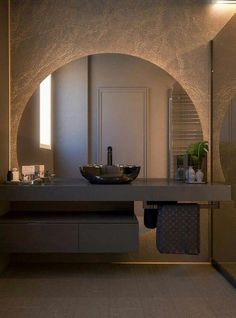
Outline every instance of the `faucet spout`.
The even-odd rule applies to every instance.
[[[107,164],[108,166],[112,166],[113,162],[112,164],[112,148],[113,147],[109,146],[107,148]]]

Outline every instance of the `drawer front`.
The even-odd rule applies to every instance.
[[[132,224],[83,224],[79,225],[79,251],[85,253],[121,253],[135,251],[138,249],[138,243],[139,239],[138,230],[138,223]]]
[[[0,252],[13,253],[29,253],[52,252],[56,253],[61,252],[78,252],[78,225],[72,224],[53,224],[31,223],[27,223],[23,224],[17,223],[19,224],[0,224]]]

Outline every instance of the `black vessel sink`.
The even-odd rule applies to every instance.
[[[83,177],[87,179],[90,183],[99,184],[126,184],[131,182],[135,179],[136,179],[140,171],[140,166],[130,165],[99,165],[93,164],[95,165],[88,165],[80,167],[80,171]]]

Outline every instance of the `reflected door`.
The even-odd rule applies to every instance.
[[[132,164],[141,166],[139,177],[146,177],[147,173],[147,123],[148,101],[148,88],[115,88],[98,88],[98,161],[101,163],[106,164],[107,160],[107,147],[112,145],[113,151],[113,164]]]

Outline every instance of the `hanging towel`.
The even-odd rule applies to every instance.
[[[144,209],[144,224],[146,228],[153,229],[157,227],[157,218],[158,210],[160,205],[164,205],[169,204],[167,205],[177,204],[177,202],[175,201],[147,201],[147,205],[156,206],[156,208],[148,208]]]
[[[144,212],[144,224],[146,228],[153,229],[157,227],[157,216],[158,210],[156,209],[145,209]]]
[[[157,233],[156,237],[157,249],[162,253],[179,254],[183,254],[196,255],[200,253],[200,212],[198,204],[181,204],[169,205],[168,204],[160,206],[157,217]]]

